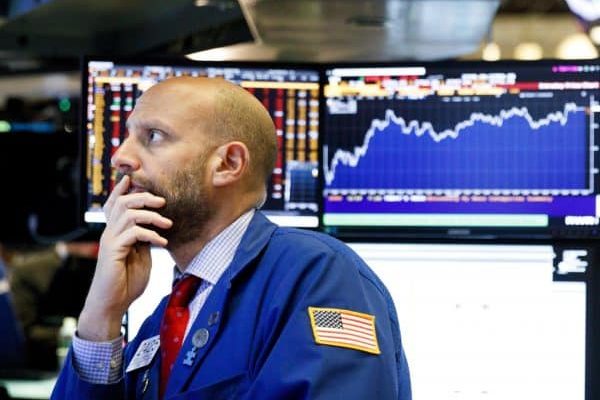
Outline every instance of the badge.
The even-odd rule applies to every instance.
[[[149,365],[152,360],[156,354],[160,346],[160,334],[155,336],[141,342],[135,354],[131,360],[126,370],[127,373],[145,366]]]

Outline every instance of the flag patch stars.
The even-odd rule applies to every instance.
[[[348,348],[366,352],[373,354],[380,354],[375,327],[375,316],[344,309],[328,308],[309,307],[308,311],[315,342],[319,344]]]

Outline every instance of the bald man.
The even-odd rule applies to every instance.
[[[111,161],[122,177],[105,203],[106,227],[102,235],[96,272],[78,324],[77,335],[51,398],[57,399],[410,399],[410,382],[395,311],[388,291],[364,262],[343,243],[320,233],[276,227],[257,210],[265,200],[266,182],[273,168],[276,153],[275,130],[270,116],[257,99],[242,88],[217,78],[171,78],[150,88],[140,98],[127,123],[129,134]],[[177,282],[173,294],[165,298],[142,326],[137,337],[122,350],[121,321],[130,304],[144,292],[151,269],[150,246],[165,247],[176,262]]]

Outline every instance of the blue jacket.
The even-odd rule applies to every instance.
[[[309,231],[277,227],[257,212],[252,220],[231,264],[214,288],[191,328],[172,371],[165,395],[166,399],[261,399],[345,399],[398,399],[407,400],[411,398],[409,371],[401,343],[397,317],[391,297],[379,279],[355,253],[340,241],[326,235]],[[101,385],[86,383],[79,378],[72,364],[72,355],[68,357],[52,395],[52,399],[158,399],[158,386],[160,370],[160,350],[149,366],[126,373],[117,384]],[[381,353],[377,355],[358,350],[315,343],[308,307],[338,308],[374,315],[377,339]],[[142,340],[158,335],[160,322],[166,303],[165,298],[143,325],[137,336],[126,348],[124,364],[125,369]],[[186,353],[193,349],[192,336],[201,329],[208,330],[208,342],[198,349],[191,365],[185,365]]]
[[[16,316],[13,304],[8,287],[8,278],[6,275],[5,266],[0,258],[0,368],[9,368],[24,365],[25,355],[24,341],[25,337],[21,325]]]

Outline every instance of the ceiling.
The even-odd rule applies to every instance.
[[[238,0],[255,39],[254,43],[236,45],[229,53],[227,58],[240,59],[274,58],[292,60],[328,61],[361,60],[436,59],[453,58],[474,50],[488,31],[499,4],[499,0],[424,0],[417,1],[403,0]]]
[[[78,69],[81,55],[183,55],[208,49],[197,57],[204,59],[316,61],[395,60],[435,60],[456,58],[474,52],[489,33],[495,16],[500,13],[545,12],[567,12],[564,0],[254,0],[6,0],[0,1],[0,53],[0,75],[37,69],[52,70]]]
[[[193,34],[212,33],[206,36],[205,49],[216,43],[221,45],[240,40],[252,40],[241,11],[235,0],[220,0],[209,6],[197,7],[192,0],[12,0],[6,9],[5,19],[0,23],[0,60],[12,60],[18,66],[32,60],[43,61],[51,60],[53,65],[60,61],[71,62],[86,54],[101,54],[134,55],[170,46]],[[220,29],[241,37],[228,40],[228,34],[219,35]],[[243,26],[242,32],[235,26]]]
[[[0,59],[12,60],[12,68],[26,67],[31,60],[72,60],[84,54],[181,54],[239,43],[227,58],[317,61],[326,60],[434,59],[453,58],[475,49],[487,32],[500,4],[500,0],[167,0],[11,0],[4,7],[5,18],[0,23]]]

